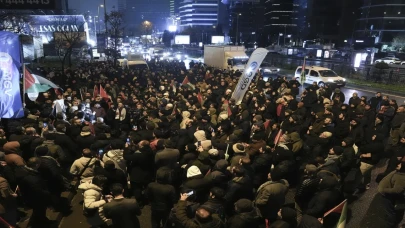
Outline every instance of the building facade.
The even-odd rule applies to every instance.
[[[228,16],[228,32],[230,39],[232,43],[236,43],[243,44],[247,46],[254,46],[257,39],[257,35],[263,26],[264,25],[263,20],[264,8],[260,1],[261,0],[246,0],[242,1],[234,0],[227,0]]]
[[[391,42],[394,37],[405,34],[405,0],[365,0],[363,5],[361,8],[361,17],[356,21],[356,25],[355,37],[361,38],[362,37],[375,37],[376,42]]]
[[[298,36],[297,32],[298,22],[298,5],[292,0],[267,0],[265,3],[264,22],[264,26],[267,32],[272,43],[283,44],[291,41],[293,38]]]
[[[181,28],[192,27],[213,27],[217,26],[218,22],[219,6],[219,0],[183,0],[180,4],[179,8],[180,26]]]

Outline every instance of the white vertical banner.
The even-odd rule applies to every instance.
[[[232,98],[235,99],[236,104],[238,105],[241,103],[244,96],[248,89],[251,82],[253,78],[267,54],[268,52],[269,51],[263,48],[258,48],[253,52],[248,61],[246,65],[243,73],[240,78],[236,87],[232,95]]]

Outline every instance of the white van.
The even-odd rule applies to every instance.
[[[337,75],[337,73],[332,70],[328,68],[313,66],[305,66],[305,72],[306,76],[304,84],[313,84],[313,82],[315,82],[320,86],[324,86],[325,84],[336,87],[344,87],[346,84],[346,79]],[[298,81],[300,81],[302,69],[302,66],[298,66],[295,72],[295,77],[296,77]]]
[[[130,61],[126,59],[117,59],[118,64],[123,68],[121,69],[135,69],[140,70],[149,69],[148,65],[146,61],[139,59],[141,60],[130,60]]]

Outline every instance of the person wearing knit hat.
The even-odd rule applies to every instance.
[[[194,134],[195,139],[198,141],[202,141],[206,140],[206,135],[204,130],[197,130]]]
[[[202,174],[199,168],[198,167],[193,165],[194,166],[189,167],[187,171],[187,175],[186,173],[187,178],[189,178],[197,176]]]

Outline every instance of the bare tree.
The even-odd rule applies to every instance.
[[[21,34],[27,34],[28,32],[28,27],[31,20],[30,16],[24,15],[18,15],[17,13],[10,11],[0,11],[0,31],[7,31],[16,33]]]
[[[86,35],[84,29],[85,21],[80,21],[78,17],[74,16],[64,17],[66,16],[61,16],[56,18],[54,22],[54,26],[58,28],[63,28],[54,33],[54,41],[55,48],[62,65],[62,71],[64,70],[66,62],[67,61],[69,67],[73,66],[72,65],[72,57],[73,49],[79,47],[86,39]]]
[[[405,47],[405,37],[404,35],[400,35],[398,36],[397,36],[393,38],[392,45],[395,49],[400,51],[403,52],[403,50]]]
[[[106,15],[106,19],[109,26],[107,31],[107,35],[111,38],[108,41],[108,45],[114,49],[111,53],[113,57],[114,61],[114,64],[116,64],[118,57],[118,48],[122,39],[124,31],[123,16],[124,16],[122,12],[116,11],[111,11],[110,13]]]

